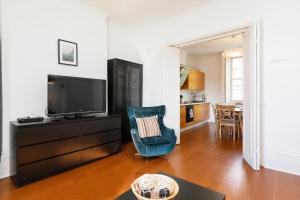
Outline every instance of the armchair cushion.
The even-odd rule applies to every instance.
[[[155,116],[147,117],[137,118],[136,116],[136,120],[139,136],[140,138],[151,137],[157,136],[161,136],[160,128],[158,122],[158,117],[156,114]]]
[[[167,137],[161,136],[153,136],[155,137],[151,137],[141,138],[142,143],[145,145],[151,145],[166,144],[170,143],[170,142]]]

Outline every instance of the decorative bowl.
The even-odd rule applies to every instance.
[[[172,184],[173,190],[169,197],[159,198],[149,198],[141,196],[137,189],[137,186],[139,181],[141,177],[137,178],[131,185],[131,187],[132,191],[138,200],[173,200],[178,193],[179,191],[179,187],[176,181],[173,179],[167,176],[159,174],[150,174],[154,176],[155,176],[159,179],[163,180],[167,180],[168,182]]]

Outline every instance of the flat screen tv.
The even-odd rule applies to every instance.
[[[106,112],[106,80],[85,78],[72,77],[53,75],[48,75],[48,99],[47,116],[61,116],[78,115],[90,113],[102,113]]]

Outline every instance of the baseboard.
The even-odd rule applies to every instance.
[[[209,122],[207,120],[196,124],[190,125],[184,128],[181,128],[180,131],[181,133],[190,129],[201,126]]]
[[[277,149],[276,150],[272,149],[265,149],[262,153],[262,165],[266,168],[272,169],[292,174],[299,175],[300,177],[300,153],[288,151]]]
[[[15,154],[4,154],[1,156],[0,169],[0,179],[6,178],[14,174],[15,173],[13,169],[13,166],[12,161],[14,160]]]
[[[250,165],[251,168],[253,165],[252,159],[250,154],[248,152],[244,151],[243,152],[243,157],[247,164]]]

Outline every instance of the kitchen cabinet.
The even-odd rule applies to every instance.
[[[186,126],[186,106],[180,106],[180,128],[185,128]]]
[[[209,111],[209,105],[211,104],[207,103],[203,103],[205,104],[198,104],[194,105],[194,121],[192,122],[196,123],[204,121],[209,119],[210,116]]]
[[[201,91],[205,90],[205,75],[204,73],[200,71],[195,69],[191,69],[187,78],[184,84],[181,89],[196,90],[201,90]]]
[[[183,105],[180,106],[180,128],[185,128],[189,126],[189,125],[193,125],[199,123],[209,120],[210,116],[210,104],[205,102],[206,103],[199,103]],[[188,105],[193,105],[193,112],[194,114],[193,121],[187,123],[186,120],[186,106]]]

